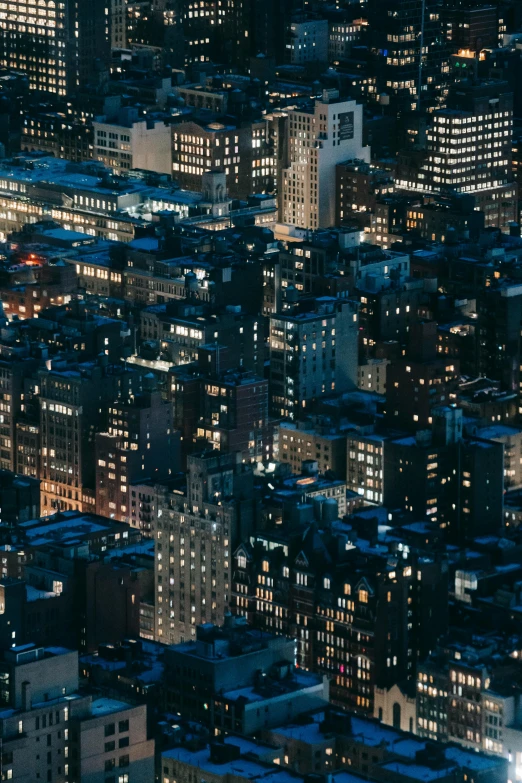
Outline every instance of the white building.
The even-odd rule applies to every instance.
[[[311,20],[292,23],[290,28],[291,36],[291,41],[286,45],[290,53],[290,62],[293,64],[301,64],[309,62],[326,62],[328,57],[328,45],[329,37],[328,22],[325,18],[320,20]]]
[[[109,24],[111,48],[116,49],[122,49],[127,47],[127,5],[126,0],[110,0],[109,9]]]
[[[370,160],[370,148],[362,146],[362,131],[363,119],[362,106],[352,100],[340,101],[337,90],[324,90],[321,99],[316,99],[315,104],[311,110],[300,109],[291,111],[287,125],[289,166],[283,170],[280,210],[281,222],[307,229],[327,228],[335,225],[336,182],[335,169],[337,164],[348,159]]]
[[[141,169],[172,175],[172,148],[171,127],[162,120],[137,119],[137,114],[123,111],[121,119],[116,123],[94,122],[94,158],[102,162],[118,174],[133,169]]]
[[[417,723],[416,716],[416,697],[414,687],[412,692],[408,682],[394,684],[390,689],[374,687],[374,718],[376,718],[384,724],[392,727],[415,735]]]
[[[389,363],[388,359],[369,359],[367,363],[358,366],[358,388],[384,395],[386,391],[386,368]]]

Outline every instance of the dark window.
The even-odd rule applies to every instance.
[[[105,760],[105,771],[110,771],[115,768],[115,759],[114,758]]]
[[[109,752],[115,750],[115,741],[105,742],[105,752]]]
[[[119,723],[119,732],[125,732],[129,731],[129,720],[127,719],[125,720],[120,720]]]
[[[119,760],[119,767],[123,768],[129,766],[130,762],[130,758],[128,754],[127,755],[121,756]]]
[[[129,737],[124,737],[119,739],[119,748],[128,747],[129,745]]]
[[[105,735],[106,737],[111,736],[115,734],[115,725],[116,724],[112,723],[110,724],[106,724],[105,727]]]
[[[401,707],[399,703],[395,702],[393,705],[393,727],[399,729],[401,724]]]

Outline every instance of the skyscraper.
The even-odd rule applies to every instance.
[[[511,170],[511,143],[513,130],[513,96],[506,82],[496,81],[477,83],[463,81],[457,83],[448,96],[447,108],[434,113],[432,125],[427,134],[427,153],[422,167],[416,176],[411,178],[408,173],[400,174],[395,183],[400,188],[425,192],[453,192],[473,194],[476,209],[484,211],[486,226],[506,227],[509,222],[516,219],[516,187]]]
[[[280,209],[282,222],[309,229],[326,228],[335,225],[336,165],[348,159],[363,159],[369,161],[369,148],[362,145],[362,106],[351,100],[340,100],[338,90],[324,90],[320,99],[316,99],[311,107],[292,110],[288,125],[288,145],[289,165],[284,168]]]
[[[272,387],[272,414],[294,420],[307,413],[310,405],[320,397],[353,390],[357,385],[357,354],[358,324],[357,303],[351,300],[336,299],[329,297],[322,297],[315,300],[304,300],[301,307],[270,318],[270,380]]]
[[[222,625],[230,598],[232,559],[233,549],[244,536],[250,534],[252,522],[252,474],[249,468],[236,461],[235,455],[220,455],[214,449],[189,456],[186,495],[176,489],[172,493],[166,485],[157,485],[156,515],[153,524],[156,545],[155,580],[156,605],[155,636],[160,641],[171,644],[195,639],[197,625],[210,622]]]
[[[439,0],[368,0],[368,17],[370,24],[371,45],[376,71],[378,94],[386,93],[396,103],[397,108],[408,111],[416,107],[420,95],[429,95],[433,88],[440,86],[446,69],[445,58],[446,43],[443,34],[443,25]]]
[[[78,87],[95,80],[97,75],[108,65],[110,50],[106,31],[107,11],[103,0],[92,0],[85,2],[42,0],[37,5],[30,0],[14,0],[14,3],[0,3],[0,65],[25,74],[32,90],[59,95],[65,95]]]

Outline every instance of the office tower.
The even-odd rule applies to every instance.
[[[385,93],[395,110],[408,111],[417,108],[420,99],[428,99],[444,84],[447,78],[444,73],[447,69],[446,46],[444,35],[442,7],[438,0],[368,0],[369,36],[379,95]]]
[[[171,644],[195,639],[197,625],[204,623],[222,624],[230,599],[233,550],[241,538],[249,535],[253,524],[252,476],[251,469],[239,462],[235,455],[220,455],[214,449],[189,456],[186,494],[176,488],[171,492],[167,486],[157,485],[153,526],[156,545],[155,578],[156,614],[154,631],[156,640]]]
[[[271,409],[274,416],[296,419],[306,415],[310,406],[321,397],[345,392],[357,388],[357,382],[358,304],[352,300],[322,297],[315,299],[304,299],[288,311],[270,317],[270,361]]]
[[[91,363],[68,366],[66,362],[55,362],[52,370],[39,370],[40,392],[40,429],[42,441],[41,469],[41,514],[48,514],[59,509],[94,510],[95,467],[94,452],[96,432],[104,428],[109,405],[118,395],[119,390],[124,396],[129,393],[135,374],[104,365],[106,357],[101,357],[98,366]]]
[[[172,404],[162,400],[159,392],[152,387],[152,379],[147,379],[150,388],[126,400],[115,400],[108,408],[108,431],[96,433],[95,457],[96,461],[96,513],[125,522],[131,521],[129,495],[130,485],[148,480],[159,482],[168,478],[179,470],[179,433],[174,431]]]
[[[28,78],[30,89],[57,95],[65,95],[86,84],[95,82],[108,65],[110,50],[106,33],[107,17],[106,4],[101,0],[91,0],[84,2],[43,0],[37,5],[28,0],[17,0],[0,10],[0,65],[24,73]]]
[[[308,229],[327,228],[335,225],[336,215],[336,165],[348,159],[360,159],[369,161],[370,150],[362,144],[362,106],[351,100],[340,100],[338,90],[324,90],[320,99],[315,99],[309,110],[295,108],[290,112],[287,127],[288,151],[288,165],[283,168],[279,209],[281,222]]]
[[[512,156],[513,96],[505,82],[472,83],[464,81],[456,84],[450,92],[447,102],[447,108],[434,113],[432,125],[427,134],[427,150],[425,159],[417,175],[399,174],[396,180],[396,187],[428,193],[443,193],[451,191],[473,195],[476,207],[484,212],[486,227],[507,228],[509,222],[517,219],[517,188],[513,180],[511,160]]]

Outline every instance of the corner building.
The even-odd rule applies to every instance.
[[[288,125],[288,166],[283,169],[280,209],[280,222],[308,229],[326,228],[336,224],[336,165],[348,159],[359,159],[370,162],[370,149],[362,145],[363,110],[354,100],[341,101],[337,90],[324,90],[321,99],[316,99],[310,109],[290,112]]]

